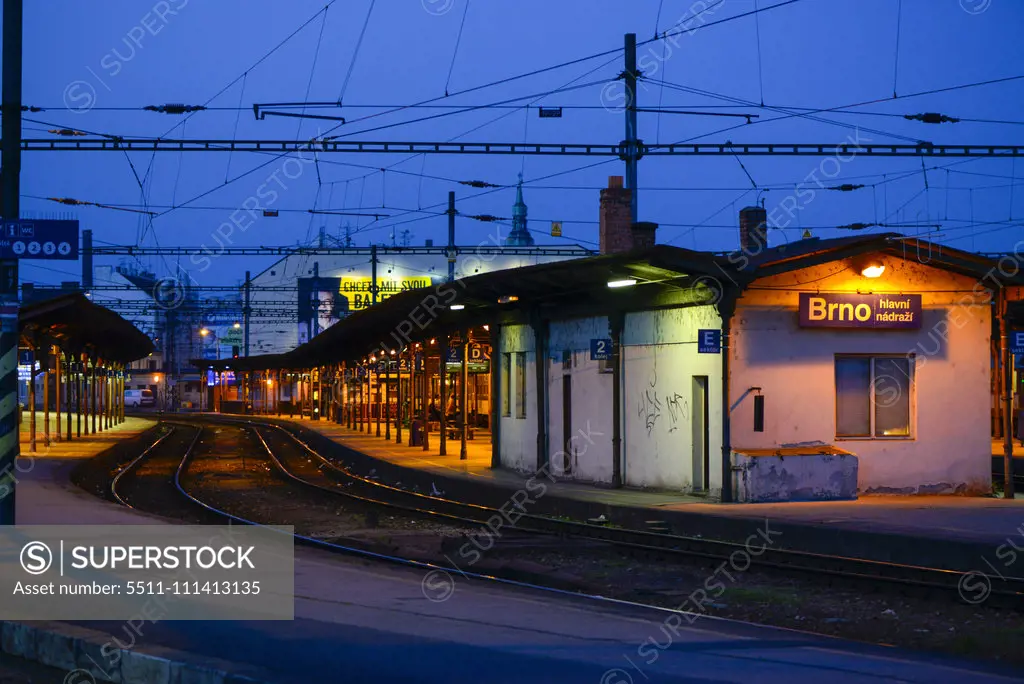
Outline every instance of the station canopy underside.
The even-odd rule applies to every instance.
[[[38,349],[45,344],[55,344],[67,353],[87,353],[92,358],[107,363],[126,364],[149,355],[154,351],[154,345],[147,335],[130,322],[111,310],[95,304],[82,293],[74,292],[22,306],[19,311],[19,328],[20,344]]]
[[[738,295],[753,279],[875,252],[918,261],[943,269],[983,279],[997,263],[986,257],[890,233],[831,239],[808,239],[765,249],[757,254],[716,254],[663,245],[626,253],[580,258],[485,273],[430,287],[402,292],[347,317],[289,353],[222,360],[194,360],[197,368],[249,371],[307,369],[332,363],[359,361],[383,350],[401,350],[405,344],[490,323],[526,322],[551,315],[606,315],[612,311],[649,306],[674,306],[719,302],[724,290]],[[640,286],[611,290],[609,282],[634,278]],[[1024,276],[1018,275],[1015,279],[1024,283]]]

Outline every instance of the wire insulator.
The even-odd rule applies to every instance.
[[[917,120],[929,124],[952,123],[957,123],[961,119],[934,112],[927,113],[908,115],[904,115],[904,118],[910,120]]]
[[[503,186],[483,181],[477,180],[472,180],[470,181],[458,181],[459,183],[470,187],[477,188],[498,188]]]
[[[207,108],[202,105],[188,105],[176,103],[161,105],[150,105],[143,108],[145,110],[159,113],[174,114],[182,114],[206,110]]]

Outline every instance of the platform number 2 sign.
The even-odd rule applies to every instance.
[[[610,339],[592,339],[590,342],[590,356],[591,360],[610,360],[612,352],[612,343]]]

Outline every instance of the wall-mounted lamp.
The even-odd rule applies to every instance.
[[[621,288],[635,286],[637,283],[637,279],[627,278],[625,279],[613,280],[608,282],[607,285],[610,288]]]
[[[873,262],[864,266],[861,271],[861,275],[868,278],[879,278],[884,272],[886,267],[882,264]]]

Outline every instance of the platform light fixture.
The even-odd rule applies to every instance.
[[[453,304],[451,305],[450,306],[450,310],[457,311],[466,309],[464,304]]]
[[[242,327],[240,323],[239,322],[235,322],[233,325],[234,330],[235,329],[239,329]]]
[[[878,262],[871,262],[864,265],[861,271],[861,275],[867,278],[878,278],[885,272],[885,265]]]
[[[205,337],[210,334],[210,330],[209,329],[204,327],[199,330],[199,334],[203,337]]]
[[[636,285],[638,281],[632,278],[625,278],[624,279],[610,280],[606,285],[610,288],[618,288],[631,287]]]

